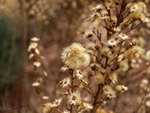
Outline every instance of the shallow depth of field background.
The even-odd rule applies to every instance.
[[[48,73],[48,77],[44,79],[44,84],[42,87],[42,93],[50,97],[49,101],[51,101],[58,97],[58,90],[56,86],[58,82],[68,75],[68,73],[63,73],[59,71],[63,64],[60,58],[60,55],[63,47],[70,45],[73,41],[83,43],[87,41],[81,36],[76,33],[80,30],[83,22],[88,16],[89,9],[101,0],[26,0],[27,3],[24,3],[25,0],[0,0],[0,62],[0,107],[10,108],[10,109],[15,107],[19,109],[25,109],[27,113],[41,113],[42,108],[41,101],[34,88],[31,86],[35,79],[36,74],[41,74],[39,69],[35,74],[34,68],[28,58],[27,48],[29,44],[30,38],[35,37],[40,38],[40,43],[41,53],[45,58],[43,61],[44,67]],[[130,91],[126,94],[124,94],[123,99],[125,99],[125,103],[124,106],[118,106],[121,107],[128,107],[129,110],[131,106],[136,106],[137,100],[136,96],[133,96],[139,91],[136,89],[131,89],[136,83],[132,84],[131,82],[131,87]],[[142,78],[135,78],[135,81],[137,81]]]

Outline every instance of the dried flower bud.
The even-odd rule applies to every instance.
[[[88,102],[83,102],[83,106],[87,109],[93,109],[93,106]]]
[[[100,72],[101,74],[105,74],[106,73],[106,69],[102,68],[100,68]]]
[[[90,66],[92,70],[96,70],[98,66],[97,65],[96,63],[92,63]]]
[[[51,110],[51,106],[45,106],[43,109],[43,113],[49,113]]]
[[[63,72],[68,70],[68,67],[64,66],[59,70],[63,71]]]
[[[97,83],[99,84],[103,84],[104,82],[104,76],[101,74],[97,74],[95,77]]]
[[[108,77],[108,79],[112,81],[114,84],[118,81],[116,73],[110,73]]]
[[[98,50],[100,47],[101,46],[97,45],[94,47]]]
[[[76,77],[81,80],[82,78],[83,80],[84,75],[83,77],[83,72],[80,70],[76,70]]]
[[[128,88],[126,86],[122,85],[117,85],[116,88],[116,90],[120,92],[124,92],[128,90]]]
[[[35,82],[31,85],[34,86],[39,86],[41,84],[37,82]]]
[[[150,101],[148,101],[144,104],[148,107],[150,107]]]
[[[129,68],[128,61],[126,60],[124,60],[119,63],[120,68],[124,71],[127,71]]]
[[[146,54],[146,58],[149,62],[150,60],[150,50],[149,51],[148,50]]]
[[[35,37],[34,37],[30,39],[32,40],[31,41],[35,42],[39,41],[39,38]]]
[[[41,97],[45,100],[50,99],[48,98],[50,97],[46,96]]]
[[[97,12],[99,12],[102,8],[103,10],[104,6],[100,4],[97,5],[97,6],[92,9],[93,10]]]
[[[41,84],[43,82],[43,78],[42,77],[38,77],[36,81]]]
[[[113,111],[109,111],[108,113],[115,113]]]
[[[85,82],[81,82],[79,86],[79,88],[82,88],[80,89],[85,88],[88,86]]]
[[[47,72],[45,71],[42,73],[46,76],[48,76]]]
[[[34,65],[36,68],[41,66],[41,63],[39,61],[35,61],[37,62],[34,62]]]
[[[98,113],[105,113],[107,112],[103,109],[99,109],[95,112]]]
[[[111,99],[111,98],[115,98],[116,97],[116,93],[114,91],[111,87],[112,86],[106,85],[103,87],[104,94],[108,96],[107,97]]]
[[[82,79],[82,83],[83,82],[88,85],[89,83],[88,79]]]
[[[92,30],[87,30],[86,32],[85,30],[84,37],[89,39],[93,37],[94,36],[94,32],[93,34]]]
[[[72,94],[68,96],[68,103],[71,105],[80,105],[81,103],[81,96],[79,92],[72,92],[74,93],[70,93]]]

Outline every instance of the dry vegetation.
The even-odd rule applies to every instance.
[[[0,2],[1,6],[1,13],[13,27],[12,26],[13,32],[11,37],[10,48],[10,54],[8,54],[8,64],[6,64],[6,74],[0,72],[7,77],[1,76],[1,81],[4,80],[0,86],[0,90],[2,90],[0,103],[1,107],[0,112],[8,112],[5,109],[9,108],[14,110],[14,106],[18,108],[18,113],[26,112],[27,113],[150,113],[150,48],[149,44],[150,28],[150,0],[76,0],[15,0],[11,1],[8,0]],[[12,74],[16,75],[12,81],[11,78]],[[19,57],[14,57],[15,51]],[[17,61],[20,61],[19,65],[15,66]],[[16,67],[13,74],[13,67]],[[7,8],[11,6],[11,9]]]

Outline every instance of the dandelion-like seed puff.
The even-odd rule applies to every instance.
[[[87,52],[87,51],[81,44],[77,43],[73,43],[73,44],[63,49],[65,50],[62,52],[62,56],[61,57],[66,66],[67,66],[72,69],[77,68],[79,68],[84,67],[89,65],[90,61],[90,56]]]

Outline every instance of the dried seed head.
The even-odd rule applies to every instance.
[[[32,86],[36,86],[35,87],[40,85],[40,83],[36,82],[35,81],[32,85]]]
[[[111,98],[115,98],[116,96],[115,92],[114,91],[109,85],[105,85],[103,88],[104,94],[106,94],[107,97],[111,99]]]
[[[100,68],[100,72],[101,74],[105,74],[106,73],[106,69],[102,68]]]
[[[114,84],[118,81],[117,74],[113,72],[109,74],[108,79],[112,81]]]
[[[87,109],[93,109],[93,106],[88,102],[83,102],[83,106]]]
[[[97,83],[99,84],[103,84],[104,82],[104,76],[101,74],[97,74],[95,77]]]
[[[104,9],[104,6],[100,4],[97,5],[97,6],[92,9],[93,10],[97,12],[98,12],[103,9]]]
[[[119,63],[119,67],[124,71],[127,71],[129,68],[128,61],[126,60],[124,60]]]
[[[71,105],[81,105],[81,100],[80,93],[78,92],[72,92],[74,93],[70,93],[72,94],[68,96],[68,103]]]
[[[128,88],[126,86],[122,85],[117,85],[116,88],[116,90],[120,92],[124,92],[128,90]]]
[[[99,109],[95,112],[98,113],[105,113],[107,112],[103,109]]]
[[[81,44],[77,43],[74,43],[68,47],[66,47],[62,53],[62,56],[61,57],[66,66],[67,66],[72,69],[77,68],[79,68],[84,67],[89,65],[90,61],[90,56],[87,52],[87,51]]]

